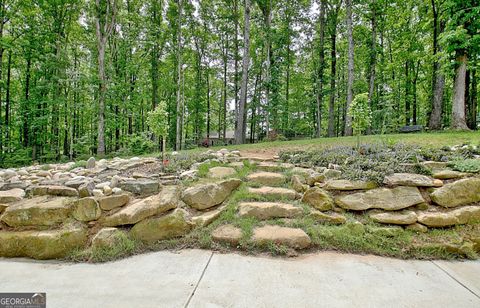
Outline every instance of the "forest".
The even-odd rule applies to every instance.
[[[164,138],[166,148],[180,150],[209,145],[213,137],[221,144],[352,135],[352,113],[348,110],[358,98],[366,102],[362,117],[367,117],[364,134],[382,134],[398,132],[401,127],[419,125],[430,131],[447,129],[476,130],[478,125],[478,67],[480,56],[480,5],[478,0],[242,0],[0,0],[0,167],[34,163],[80,159],[93,155],[108,157],[146,153],[160,150]]]

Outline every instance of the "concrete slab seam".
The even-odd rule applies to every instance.
[[[200,283],[203,278],[206,271],[209,265],[214,253],[212,251],[210,255],[210,256],[205,266],[197,283],[194,289],[190,295],[184,307],[185,308],[187,308],[189,305]]]
[[[434,261],[429,261],[431,262],[437,267],[441,270],[451,278],[466,289],[476,297],[479,299],[480,299],[480,295],[477,294],[463,283],[456,278],[440,265],[438,264]]]

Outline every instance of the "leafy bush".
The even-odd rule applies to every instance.
[[[461,160],[455,161],[450,164],[454,170],[456,170],[462,172],[476,173],[480,172],[480,159],[469,159],[465,160]]]

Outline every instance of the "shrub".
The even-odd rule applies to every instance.
[[[480,159],[469,159],[465,160],[461,160],[455,161],[450,164],[454,170],[456,170],[462,172],[476,173],[480,172]]]

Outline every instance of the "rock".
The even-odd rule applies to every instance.
[[[330,195],[324,190],[320,188],[316,187],[311,187],[313,188],[310,188],[305,192],[301,201],[312,206],[318,210],[322,211],[326,211],[332,209],[334,204],[334,202]]]
[[[291,183],[294,190],[299,193],[303,193],[306,187],[306,186],[301,179],[300,176],[296,175],[292,175],[291,178]]]
[[[131,236],[135,239],[145,242],[154,242],[160,240],[182,236],[188,233],[193,225],[186,220],[188,213],[182,209],[177,209],[169,214],[158,217],[146,219],[136,224],[130,231]]]
[[[353,233],[359,235],[363,234],[366,232],[366,228],[365,227],[361,222],[357,221],[351,223],[349,223],[346,225],[349,230]]]
[[[52,176],[52,174],[47,170],[40,170],[35,174],[38,176],[42,177],[46,177],[51,178]]]
[[[347,221],[346,217],[337,213],[333,213],[329,214],[316,210],[312,210],[310,214],[307,216],[319,222],[325,223],[336,224],[343,224]]]
[[[119,185],[120,181],[121,178],[117,175],[113,175],[115,176],[112,176],[110,183],[110,185],[109,185],[112,189],[117,187]]]
[[[197,179],[198,170],[188,170],[183,172],[179,175],[179,179],[182,180],[193,180]]]
[[[386,176],[383,183],[390,186],[397,185],[405,186],[424,187],[438,187],[443,185],[443,182],[436,180],[424,175],[419,174],[407,173],[394,173],[394,174]]]
[[[468,176],[468,173],[465,173],[452,170],[448,169],[442,169],[440,170],[434,170],[433,173],[433,178],[443,180],[453,179],[457,179],[462,178]]]
[[[11,227],[32,226],[53,226],[64,222],[68,217],[72,210],[72,199],[68,198],[51,198],[43,196],[45,197],[38,197],[30,199],[26,199],[14,205],[9,206],[0,217],[1,220]]]
[[[111,183],[107,181],[105,182],[99,183],[95,185],[95,189],[98,189],[103,191],[104,187],[109,185]]]
[[[443,227],[464,224],[472,223],[480,220],[480,206],[467,206],[459,208],[453,210],[442,212],[424,212],[418,214],[418,222],[419,222],[429,227]]]
[[[28,186],[26,182],[24,181],[14,181],[12,182],[5,183],[1,184],[0,182],[0,190],[3,191],[7,190],[16,189],[14,188],[25,190]]]
[[[242,182],[238,179],[230,179],[218,183],[214,183],[200,184],[190,187],[183,191],[182,195],[182,199],[185,203],[191,207],[196,209],[201,210],[207,209],[220,204],[224,202],[236,188],[238,188]]]
[[[236,174],[236,170],[234,168],[228,167],[214,167],[210,169],[208,173],[208,177],[213,178],[224,178]]]
[[[107,185],[103,187],[103,192],[105,196],[110,196],[113,192],[111,188]]]
[[[229,224],[225,225],[223,225],[218,227],[213,231],[211,235],[213,240],[217,242],[221,242],[226,243],[233,245],[238,245],[242,237],[242,233],[241,229]]]
[[[428,232],[428,227],[427,227],[423,225],[418,223],[416,223],[406,226],[406,229],[415,232],[420,233],[424,233]]]
[[[394,237],[399,235],[403,232],[403,228],[402,228],[398,226],[393,226],[395,227],[375,227],[370,229],[369,231],[373,234],[378,236],[387,237]]]
[[[142,199],[123,208],[119,211],[111,215],[104,218],[101,222],[103,226],[114,226],[130,224],[134,224],[148,217],[166,212],[177,207],[179,202],[178,197],[178,189],[174,186],[169,186],[164,188],[160,194],[148,197],[149,198]]]
[[[72,197],[76,197],[78,196],[78,192],[76,189],[65,186],[51,185],[53,186],[38,186],[33,188],[32,191],[33,196],[51,195],[56,196]]]
[[[352,190],[365,190],[372,189],[377,187],[376,183],[372,182],[358,181],[354,181],[338,179],[339,180],[332,179],[327,181],[326,180],[325,186],[322,188],[329,190],[349,191]]]
[[[14,188],[9,190],[4,191],[0,191],[0,203],[7,203],[14,202],[22,200],[25,196],[25,191],[22,189],[18,188]]]
[[[325,179],[339,179],[337,178],[341,177],[342,173],[340,170],[328,169],[326,169],[323,173],[323,174],[325,177]]]
[[[316,172],[312,169],[309,168],[295,167],[291,169],[292,174],[296,174],[301,175],[301,176],[307,178],[305,177],[311,176],[309,175]]]
[[[118,195],[123,193],[123,190],[121,188],[115,187],[112,189],[112,193],[115,195]]]
[[[71,226],[65,229],[41,231],[0,231],[0,256],[7,257],[28,257],[36,259],[48,259],[63,258],[75,250],[83,248],[86,244],[87,240],[87,230],[80,227]]]
[[[356,193],[340,197],[336,199],[336,203],[341,207],[348,210],[364,210],[372,208],[375,208],[387,210],[399,210],[425,202],[417,187],[411,187],[400,186],[391,189],[387,188],[379,188],[360,193]]]
[[[301,229],[295,228],[290,228],[277,226],[267,225],[262,227],[258,227],[253,230],[253,235],[252,240],[258,245],[264,245],[268,243],[272,242],[279,245],[284,245],[292,248],[299,249],[303,249],[309,247],[311,243],[310,237]]]
[[[90,181],[86,183],[80,185],[78,189],[79,195],[80,198],[92,196],[95,185],[93,181]]]
[[[76,189],[78,189],[84,184],[90,181],[90,180],[83,176],[78,176],[74,178],[65,182],[65,186]]]
[[[470,204],[471,203],[480,202],[480,178],[468,178],[466,179],[462,179],[452,183],[447,184],[442,187],[437,189],[432,193],[430,195],[431,198],[435,203],[447,208]]]
[[[403,225],[409,225],[414,224],[417,220],[417,215],[415,212],[411,211],[405,211],[401,212],[390,212],[370,214],[370,218],[374,221],[380,223],[388,224]]]
[[[427,161],[423,162],[421,164],[428,168],[433,169],[442,169],[447,167],[447,163],[445,162]]]
[[[301,215],[303,212],[302,208],[289,204],[284,203],[268,202],[243,202],[239,204],[239,217],[254,217],[260,220],[264,220],[274,218],[289,218]]]
[[[272,187],[265,186],[258,188],[254,188],[250,187],[248,188],[248,192],[252,194],[256,194],[265,197],[270,198],[281,199],[294,200],[299,199],[301,195],[294,191],[295,190],[285,188],[277,187]]]
[[[6,180],[8,180],[9,179],[17,176],[17,172],[13,170],[9,169],[7,169],[3,171],[3,175],[2,177]]]
[[[326,179],[325,175],[314,171],[307,176],[306,181],[307,185],[312,186],[316,183],[318,182],[322,182]]]
[[[72,214],[75,219],[79,221],[86,222],[96,220],[100,217],[102,212],[97,201],[92,197],[88,197],[77,200],[73,204],[73,210]]]
[[[111,227],[107,227],[99,230],[92,239],[92,247],[95,248],[100,248],[111,247],[117,244],[118,238],[125,234],[125,233],[117,228]]]
[[[196,227],[204,227],[208,225],[218,218],[223,211],[226,207],[227,206],[221,206],[216,209],[211,211],[209,211],[200,215],[192,217],[191,220],[195,226]]]
[[[250,181],[258,183],[263,185],[274,186],[281,185],[285,183],[286,179],[284,175],[278,173],[266,172],[257,172],[247,176],[247,180]]]
[[[91,169],[95,168],[96,162],[95,158],[93,157],[91,157],[87,160],[86,165],[86,169]]]
[[[2,214],[8,207],[8,205],[6,204],[0,204],[0,214]]]
[[[289,163],[283,163],[265,162],[261,162],[257,164],[257,169],[262,171],[271,172],[277,172],[282,171],[286,169],[290,169],[294,167],[295,166]]]
[[[132,193],[136,195],[144,196],[148,196],[153,195],[158,193],[160,189],[159,183],[158,182],[154,180],[144,179],[139,179],[137,180],[128,180],[119,184],[119,186],[122,190],[131,192]]]
[[[101,209],[106,211],[111,210],[115,208],[120,207],[125,205],[129,202],[130,198],[128,194],[120,194],[122,195],[117,195],[100,197],[96,198]]]
[[[104,195],[103,191],[99,189],[93,189],[92,191],[92,195],[95,197],[103,197]]]

